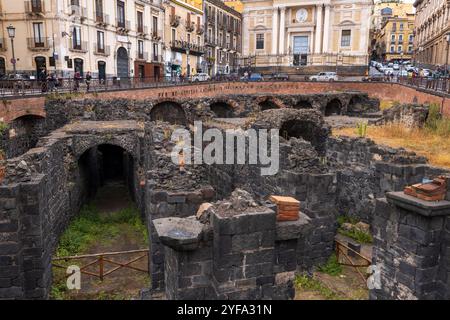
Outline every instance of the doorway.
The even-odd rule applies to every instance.
[[[83,77],[84,75],[84,64],[83,60],[79,58],[75,58],[74,61],[74,69],[75,73],[79,72],[80,76]]]
[[[106,79],[106,62],[102,61],[99,61],[98,64],[98,76],[99,80],[105,81]]]
[[[122,78],[128,78],[129,74],[129,61],[128,54],[127,50],[123,47],[120,47],[117,52],[117,77]]]

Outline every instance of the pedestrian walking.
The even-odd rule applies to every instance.
[[[87,90],[85,91],[89,92],[90,90],[90,86],[92,78],[91,73],[89,72],[87,72],[86,76],[85,81],[87,88]]]

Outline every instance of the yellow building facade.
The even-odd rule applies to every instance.
[[[162,55],[164,39],[163,27],[164,23],[164,16],[161,0],[40,0],[20,1],[0,0],[0,26],[1,30],[0,73],[11,73],[13,69],[12,58],[12,47],[6,28],[12,25],[16,31],[14,44],[17,72],[38,76],[41,71],[53,72],[62,77],[70,77],[77,72],[84,74],[89,71],[96,77],[160,77],[163,73],[163,64]]]
[[[372,4],[372,0],[331,0],[319,1],[314,0],[302,2],[291,0],[277,0],[257,1],[243,0],[243,56],[255,56],[255,66],[315,66],[326,65],[367,66],[368,62],[369,33]]]
[[[232,8],[238,12],[241,13],[243,12],[243,5],[242,1],[238,0],[223,0],[224,4]]]
[[[172,0],[164,2],[166,23],[164,26],[165,40],[165,74],[167,77],[190,76],[200,72],[204,72],[205,66],[203,56],[205,52],[204,41],[203,4],[203,0]]]
[[[374,13],[372,17],[372,38],[371,42],[372,46],[372,53],[373,59],[386,61],[397,60],[411,60],[414,50],[414,23],[415,17],[413,3],[404,3],[400,1],[380,1],[375,4],[374,9]]]

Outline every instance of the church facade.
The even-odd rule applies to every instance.
[[[243,0],[243,54],[254,67],[274,67],[331,66],[341,67],[368,66],[368,57],[370,20],[373,1],[369,0],[306,0],[302,1],[290,0]]]

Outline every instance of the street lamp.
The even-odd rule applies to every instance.
[[[127,46],[129,59],[128,73],[128,77],[131,78],[131,61],[132,63],[131,50],[132,44],[131,42],[127,42]]]
[[[14,47],[15,28],[11,25],[7,27],[8,34],[10,39],[11,39],[12,57],[12,59],[11,61],[13,65],[13,69],[14,77],[15,79],[16,73],[16,63]]]
[[[446,64],[446,70],[445,74],[447,77],[448,73],[448,68],[449,70],[448,66],[450,51],[450,32],[446,34],[447,46]]]

